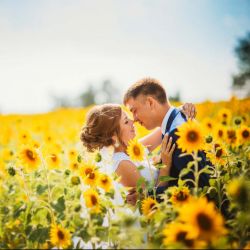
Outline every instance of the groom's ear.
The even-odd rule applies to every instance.
[[[147,96],[147,102],[150,108],[154,108],[155,106],[155,99],[153,97],[149,96]]]

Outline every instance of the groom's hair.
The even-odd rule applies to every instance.
[[[140,95],[148,96],[152,96],[155,99],[160,103],[163,104],[167,102],[167,96],[164,88],[161,84],[157,79],[151,78],[147,77],[149,78],[144,78],[138,81],[131,86],[126,92],[123,99],[123,102],[126,106],[127,101],[131,98],[135,99],[137,97]]]

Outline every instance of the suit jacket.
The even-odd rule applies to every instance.
[[[191,161],[193,161],[193,157],[190,155],[179,157],[183,153],[179,147],[178,149],[177,144],[176,145],[176,147],[173,153],[172,160],[172,164],[169,175],[172,177],[177,178],[176,180],[172,180],[168,182],[166,186],[158,187],[156,191],[157,194],[160,194],[164,192],[168,187],[172,186],[176,186],[178,185],[178,181],[179,175],[182,170],[182,169],[186,168],[188,163]],[[179,111],[175,109],[171,114],[169,118],[168,122],[166,126],[166,132],[169,132],[169,136],[172,137],[172,143],[176,143],[178,137],[176,134],[177,129],[175,129],[170,132],[168,131],[170,128],[173,121],[176,117],[179,112]],[[200,151],[199,150],[198,155],[201,159],[198,164],[199,168],[199,170],[203,169],[204,167],[212,164],[206,159],[206,155],[204,151]],[[205,173],[200,174],[199,183],[199,187],[209,186],[209,175]],[[184,181],[186,179],[190,179],[194,180],[194,176],[192,172],[189,172],[189,173],[181,177]],[[192,182],[187,182],[186,185],[190,187],[194,186]]]

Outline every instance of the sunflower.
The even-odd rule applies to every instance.
[[[149,218],[152,216],[157,209],[157,206],[158,202],[154,199],[150,197],[147,198],[142,201],[142,211],[143,215]]]
[[[70,162],[69,166],[72,171],[76,171],[80,168],[80,164],[76,161],[71,161],[73,162]]]
[[[220,165],[224,165],[226,162],[226,158],[228,154],[226,150],[226,147],[221,143],[215,142],[208,148],[207,149],[207,156],[210,160],[213,165],[219,164]]]
[[[244,144],[248,144],[250,141],[250,128],[248,126],[244,125],[242,125],[237,131],[238,138],[240,143]]]
[[[53,224],[52,226],[51,224],[50,236],[50,240],[51,244],[57,247],[62,248],[68,248],[71,244],[71,237],[70,232],[66,229],[59,225],[57,225]]]
[[[84,184],[92,186],[96,186],[99,175],[99,173],[95,166],[90,164],[85,164],[80,170],[80,175],[83,179]]]
[[[202,124],[207,133],[209,133],[213,130],[214,126],[214,122],[211,118],[207,117],[206,118],[202,120]]]
[[[196,248],[201,248],[205,246],[205,242],[199,241],[198,241],[193,237],[189,237],[189,236],[192,232],[193,229],[191,225],[178,222],[173,222],[171,223],[166,225],[163,230],[162,235],[163,233],[163,243],[166,247],[167,246],[175,244],[181,244],[185,247],[193,249]]]
[[[48,165],[49,169],[56,169],[60,168],[61,161],[59,155],[55,152],[50,154],[49,154],[46,159],[46,161]]]
[[[183,123],[179,128],[178,126],[178,130],[176,133],[179,137],[177,141],[178,147],[182,149],[183,153],[184,152],[186,151],[188,153],[196,152],[199,150],[203,149],[204,145],[204,140],[203,131],[200,125],[196,122],[189,120],[185,123]]]
[[[31,136],[29,132],[22,130],[20,132],[19,130],[18,136],[18,140],[20,144],[28,144],[30,142],[31,138]]]
[[[4,149],[0,152],[0,154],[2,161],[9,161],[13,159],[14,155],[14,151],[7,147],[6,148],[2,148]]]
[[[179,209],[179,220],[190,225],[194,228],[187,237],[193,237],[208,241],[215,240],[222,235],[224,235],[226,232],[222,215],[217,212],[215,208],[214,203],[208,202],[206,198],[203,197],[198,199],[193,199],[184,206]]]
[[[226,132],[226,139],[229,145],[230,144],[232,147],[237,146],[238,143],[236,130],[233,128],[228,128]]]
[[[241,205],[248,204],[248,197],[249,189],[249,185],[243,178],[239,178],[237,179],[233,179],[227,186],[227,193],[228,193],[230,197],[232,197],[234,201],[239,202]]]
[[[72,160],[77,160],[78,154],[78,152],[74,149],[70,149],[68,153],[69,158],[72,162]]]
[[[112,187],[112,183],[111,179],[108,175],[104,174],[100,174],[98,180],[98,186],[102,188],[107,192],[109,192]]]
[[[143,145],[139,142],[138,141],[137,139],[132,139],[134,140],[130,140],[129,143],[127,150],[127,152],[130,157],[133,161],[142,161],[144,158],[145,153],[145,149]]]
[[[32,148],[27,146],[28,147],[24,147],[19,154],[19,157],[21,162],[26,168],[26,170],[31,170],[31,171],[36,169],[39,165],[41,161],[36,151]]]
[[[229,125],[229,122],[230,124],[232,118],[232,114],[231,110],[230,110],[226,108],[221,108],[223,109],[220,109],[217,115],[219,119],[220,122],[225,125]]]
[[[91,209],[91,212],[96,213],[100,212],[100,200],[99,195],[96,191],[92,189],[87,189],[89,190],[86,190],[83,194],[86,206],[86,207]]]
[[[171,204],[182,205],[189,201],[191,196],[190,193],[189,189],[186,186],[178,187],[175,186],[170,189],[171,195],[170,201],[173,203]]]
[[[225,138],[226,134],[226,130],[225,126],[221,125],[222,124],[217,124],[214,129],[213,132],[213,136],[214,134],[215,139],[223,141],[222,140]]]

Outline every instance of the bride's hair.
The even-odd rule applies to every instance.
[[[100,149],[105,146],[109,146],[114,144],[112,137],[114,135],[120,136],[120,121],[122,113],[121,107],[116,104],[104,104],[102,105],[98,105],[94,107],[88,112],[86,120],[86,125],[82,127],[80,135],[80,139],[89,152],[93,152],[95,150]]]

